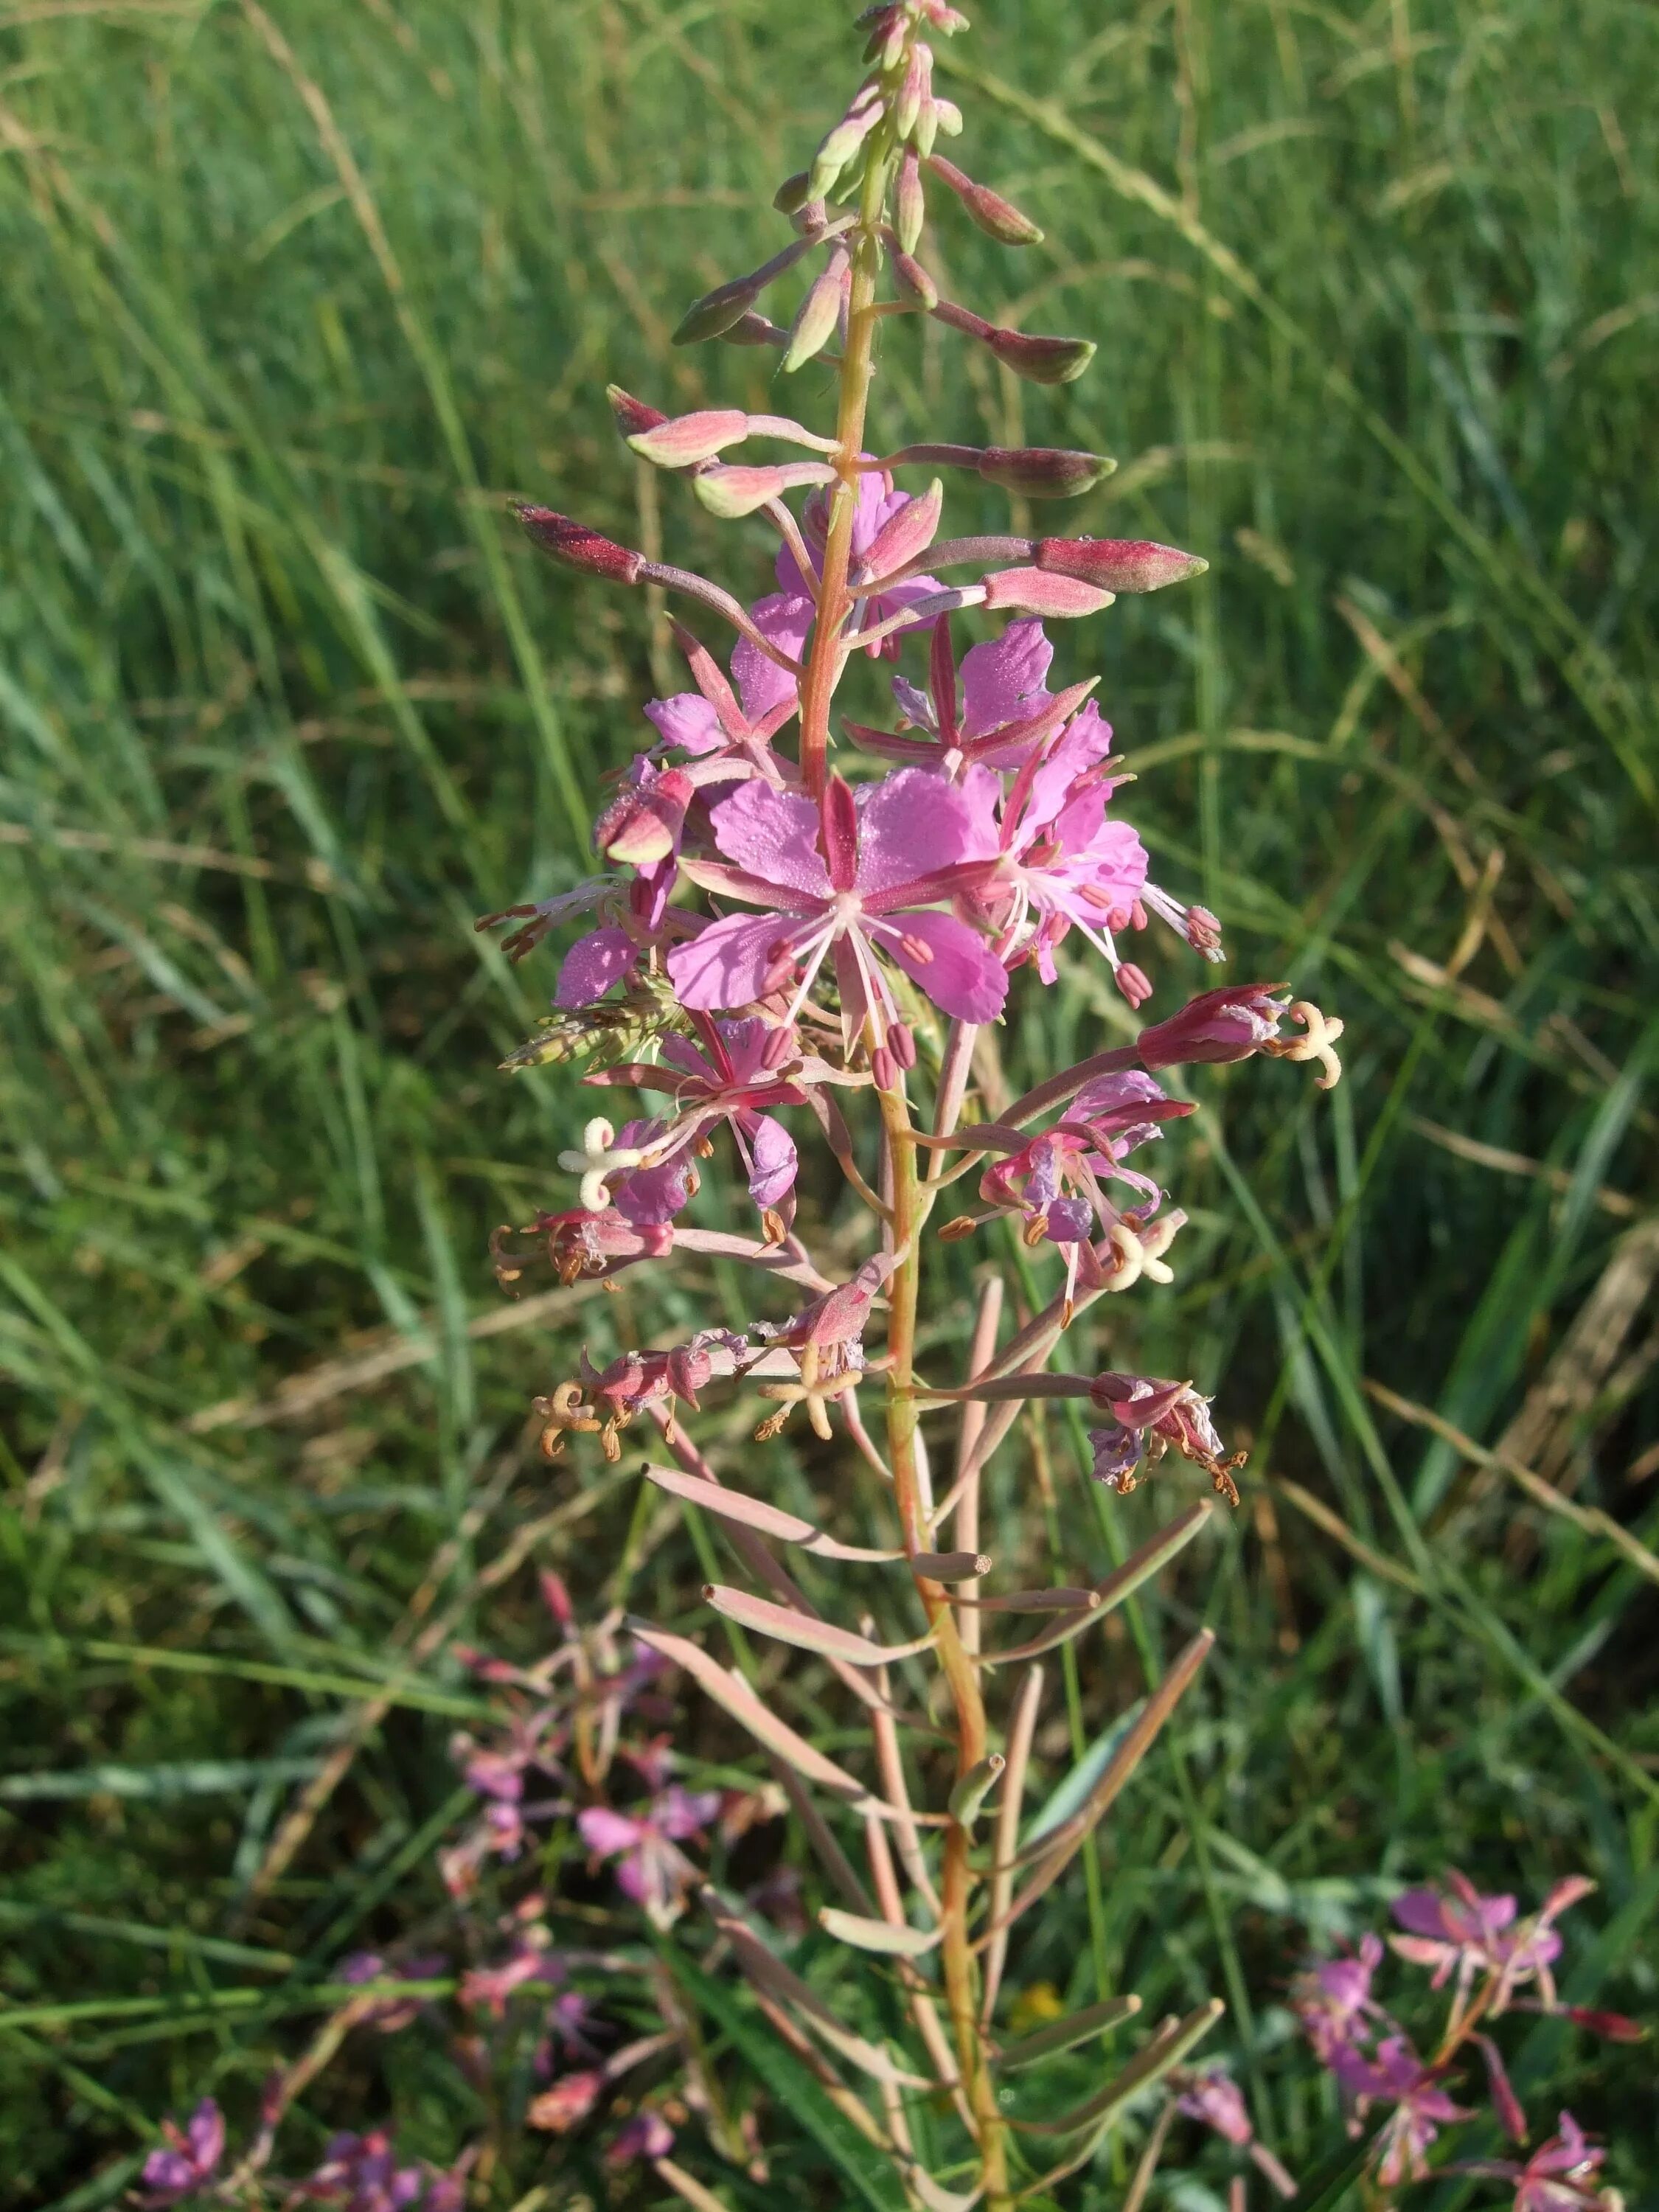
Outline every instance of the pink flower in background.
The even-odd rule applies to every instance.
[[[924,910],[979,880],[989,859],[961,793],[940,780],[917,770],[903,770],[855,793],[838,778],[830,780],[822,818],[829,861],[819,844],[820,811],[807,798],[750,781],[711,811],[715,842],[726,863],[687,861],[685,871],[707,889],[771,911],[717,921],[669,955],[669,973],[683,1004],[696,1010],[743,1006],[793,988],[792,1019],[828,957],[832,957],[841,994],[843,1032],[850,1045],[872,1018],[880,1043],[900,1015],[880,959],[891,959],[945,1013],[976,1023],[995,1018],[1006,996],[1006,971],[981,939],[954,915]]]
[[[1337,2051],[1369,2037],[1373,2024],[1387,2018],[1370,1992],[1374,1976],[1385,1954],[1381,1938],[1367,1931],[1354,1952],[1316,1961],[1298,1976],[1292,1990],[1292,2004],[1321,2062],[1330,2066]]]
[[[1583,1876],[1568,1877],[1552,1888],[1539,1912],[1516,1925],[1516,1899],[1511,1895],[1482,1896],[1464,1875],[1454,1869],[1446,1876],[1449,1896],[1426,1887],[1408,1891],[1394,1901],[1393,1916],[1407,1933],[1390,1939],[1399,1955],[1433,1969],[1432,1985],[1438,1989],[1455,1972],[1463,1988],[1481,1972],[1498,1977],[1498,1985],[1488,2010],[1501,2013],[1517,1988],[1536,1982],[1547,2008],[1553,2008],[1556,2000],[1552,1969],[1564,1946],[1553,1923],[1559,1914],[1591,1891],[1595,1885]]]
[[[674,2132],[659,2112],[649,2110],[638,2113],[627,2122],[605,2155],[607,2166],[616,2167],[641,2160],[653,2160],[665,2157],[674,2146]]]
[[[423,2201],[432,2176],[420,2166],[398,2166],[389,2136],[380,2130],[362,2136],[348,2132],[335,2136],[327,2147],[322,2164],[301,2187],[301,2200],[341,2207],[343,2212],[400,2212]]]
[[[577,1826],[584,1844],[599,1859],[620,1861],[615,1871],[619,1888],[659,1923],[672,1917],[697,1870],[677,1846],[701,1836],[720,1811],[720,1797],[717,1791],[691,1792],[672,1784],[651,1800],[641,1814],[627,1814],[603,1807],[586,1808],[578,1815]]]
[[[1505,2160],[1478,2160],[1460,2162],[1447,2171],[1505,2181],[1514,2185],[1513,2212],[1612,2212],[1619,2199],[1596,2186],[1596,2176],[1606,2155],[1601,2148],[1591,2146],[1571,2114],[1564,2109],[1559,2115],[1559,2130],[1524,2162]]]
[[[1254,2130],[1241,2091],[1231,2076],[1218,2068],[1186,2076],[1186,2084],[1177,2100],[1177,2109],[1186,2116],[1200,2121],[1231,2143],[1243,2147],[1252,2140]]]
[[[183,2130],[170,2119],[161,2122],[167,2147],[149,2153],[140,2174],[144,2191],[141,2202],[156,2209],[174,2205],[202,2192],[215,2179],[225,2151],[226,2132],[222,2114],[211,2097],[200,2101]]]
[[[1428,2172],[1425,2152],[1437,2140],[1441,2124],[1472,2117],[1468,2109],[1457,2106],[1439,2086],[1440,2070],[1425,2064],[1405,2035],[1395,2035],[1382,2041],[1369,2056],[1348,2045],[1339,2047],[1329,2063],[1361,2116],[1375,2103],[1387,2103],[1395,2108],[1379,2136],[1378,2179],[1389,2188],[1407,2179],[1420,2179]]]

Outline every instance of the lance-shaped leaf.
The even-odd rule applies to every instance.
[[[839,1659],[855,1667],[873,1668],[917,1654],[933,1645],[936,1631],[902,1645],[882,1646],[856,1633],[731,1587],[710,1583],[704,1585],[701,1593],[705,1602],[744,1627],[825,1657]]]
[[[1206,1628],[1182,1650],[1125,1736],[1079,1811],[1031,1848],[1041,1860],[1036,1873],[1014,1899],[1006,1916],[1005,1925],[1016,1921],[1060,1876],[1076,1852],[1131,1778],[1214,1645],[1214,1632]],[[1017,1863],[1025,1863],[1025,1853],[1019,1854]]]
[[[640,1471],[653,1486],[697,1505],[702,1510],[779,1540],[796,1544],[821,1558],[863,1564],[890,1564],[905,1559],[902,1550],[845,1546],[823,1534],[811,1522],[777,1506],[679,1469],[654,1464],[644,1464]]]
[[[1163,2077],[1209,2032],[1225,2009],[1220,2000],[1212,1999],[1180,2021],[1170,2023],[1123,2071],[1092,2098],[1056,2120],[1045,2122],[1013,2120],[1010,2124],[1022,2134],[1052,2138],[1073,2136],[1090,2127],[1105,2124],[1133,2097]]]
[[[634,1619],[628,1624],[635,1639],[679,1667],[767,1750],[797,1772],[856,1810],[873,1809],[887,1819],[899,1816],[782,1720],[739,1676],[721,1666],[695,1643]]]
[[[1176,1557],[1210,1518],[1215,1509],[1213,1498],[1206,1498],[1195,1502],[1141,1546],[1122,1565],[1095,1586],[1091,1595],[1098,1601],[1091,1608],[1066,1618],[1024,1644],[1007,1650],[985,1654],[981,1663],[990,1665],[1030,1659],[1065,1643],[1123,1601]]]
[[[855,1914],[827,1905],[819,1909],[817,1920],[826,1933],[854,1948],[878,1954],[911,1959],[924,1956],[937,1947],[944,1932],[939,1926],[929,1931]]]
[[[732,1911],[726,1910],[711,1888],[702,1893],[717,1927],[730,1944],[740,1970],[753,1984],[781,2003],[844,2058],[873,2079],[896,2087],[933,2089],[937,2084],[898,2065],[884,2051],[845,2027],[817,1993],[775,1954],[762,1938]]]
[[[1132,1993],[1081,2009],[1043,2029],[991,2053],[993,2063],[1001,2071],[1016,2070],[1071,2049],[1110,2030],[1141,2011],[1141,1999]]]

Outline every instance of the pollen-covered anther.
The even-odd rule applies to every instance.
[[[1324,1072],[1316,1079],[1317,1087],[1329,1091],[1340,1081],[1343,1067],[1334,1046],[1344,1033],[1345,1024],[1340,1018],[1328,1017],[1313,1003],[1301,1000],[1290,1005],[1287,1017],[1302,1024],[1304,1034],[1296,1037],[1270,1039],[1260,1048],[1267,1054],[1297,1062],[1318,1060]]]
[[[611,1174],[640,1166],[646,1155],[636,1146],[616,1146],[614,1125],[603,1117],[594,1117],[584,1127],[581,1151],[565,1149],[557,1156],[560,1167],[581,1177],[579,1191],[580,1204],[588,1212],[605,1212],[611,1203],[606,1178]]]
[[[935,957],[933,947],[924,939],[910,933],[906,933],[898,940],[899,947],[909,959],[924,967],[932,964]]]
[[[582,1385],[574,1381],[559,1385],[551,1394],[533,1400],[533,1409],[544,1421],[538,1445],[544,1458],[551,1462],[562,1453],[565,1436],[569,1432],[592,1433],[601,1430],[601,1423],[584,1398]]]
[[[962,1241],[975,1232],[981,1222],[974,1216],[964,1214],[953,1218],[941,1226],[937,1233],[941,1241],[949,1242]]]

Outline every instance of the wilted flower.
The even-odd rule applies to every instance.
[[[1361,2116],[1374,2103],[1387,2103],[1395,2108],[1378,2138],[1378,2179],[1388,2187],[1407,2179],[1421,2179],[1428,2171],[1424,2154],[1437,2138],[1442,2124],[1472,2117],[1468,2108],[1458,2106],[1439,2086],[1441,2069],[1425,2064],[1404,2034],[1382,2039],[1369,2056],[1347,2045],[1338,2048],[1330,2063],[1339,2082],[1352,2099]]]
[[[1090,1433],[1094,1455],[1091,1474],[1106,1486],[1126,1493],[1135,1487],[1134,1471],[1145,1452],[1155,1462],[1170,1445],[1210,1474],[1216,1489],[1237,1502],[1232,1471],[1244,1462],[1247,1454],[1228,1455],[1207,1412],[1210,1401],[1186,1383],[1107,1372],[1096,1377],[1091,1393],[1095,1403],[1112,1414],[1115,1426]]]

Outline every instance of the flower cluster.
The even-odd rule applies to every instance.
[[[1292,2001],[1318,2060],[1334,2077],[1356,2130],[1376,2111],[1385,2114],[1373,2151],[1376,2181],[1385,2192],[1434,2172],[1475,2175],[1514,2183],[1516,2212],[1615,2212],[1617,2199],[1595,2179],[1604,2154],[1589,2144],[1570,2112],[1560,2113],[1558,2131],[1522,2160],[1464,2160],[1430,2166],[1428,2154],[1445,2128],[1474,2118],[1474,2107],[1457,2103],[1449,2088],[1466,2053],[1480,2057],[1492,2112],[1511,2142],[1523,2148],[1533,2132],[1490,2027],[1511,2009],[1550,2014],[1611,2040],[1636,2040],[1642,2030],[1623,2015],[1562,2003],[1552,1972],[1564,1945],[1557,1918],[1595,1887],[1582,1876],[1569,1877],[1553,1887],[1537,1911],[1522,1918],[1514,1895],[1483,1895],[1454,1869],[1443,1887],[1405,1891],[1392,1906],[1398,1929],[1389,1942],[1397,1957],[1430,1972],[1430,1990],[1451,1993],[1431,2057],[1425,2059],[1373,1993],[1373,1980],[1386,1955],[1383,1941],[1368,1932],[1355,1950],[1314,1962],[1298,1977]]]

